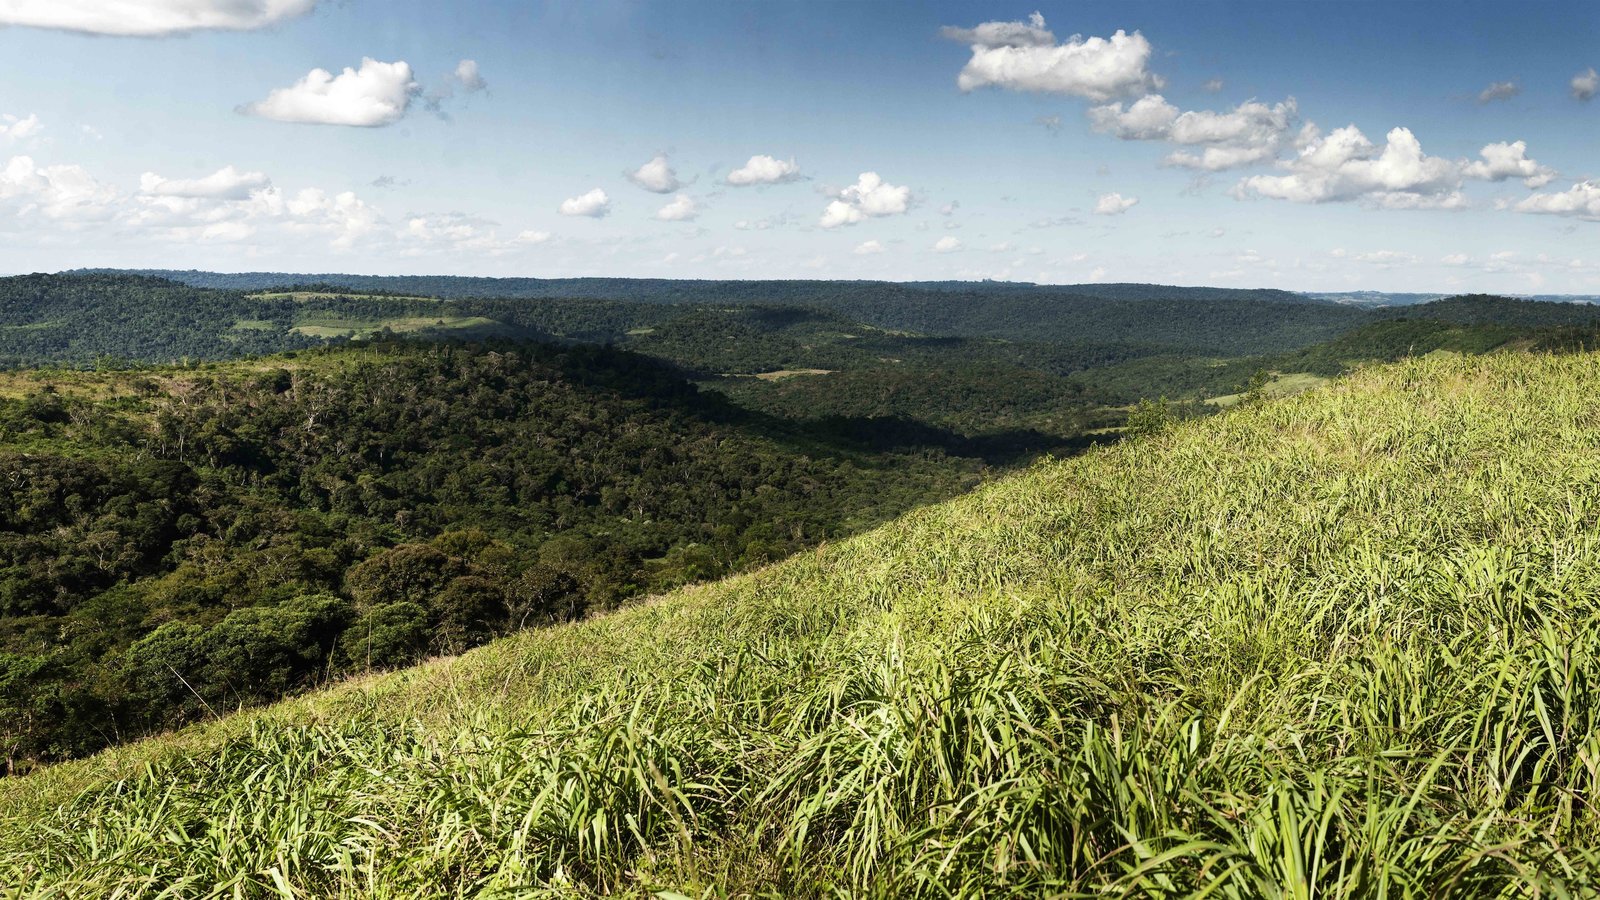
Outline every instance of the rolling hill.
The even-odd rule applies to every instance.
[[[1600,890],[1595,758],[1600,732],[1600,355],[1506,353],[1472,358],[1447,354],[1364,371],[1319,390],[1176,426],[1069,460],[1045,462],[968,495],[747,575],[667,594],[604,617],[512,638],[405,672],[365,679],[0,784],[0,877],[15,898],[152,893],[396,897],[419,895],[876,896],[1581,896]]]

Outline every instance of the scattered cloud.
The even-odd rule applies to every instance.
[[[1455,208],[1466,204],[1459,190],[1463,174],[1460,162],[1427,156],[1410,130],[1399,126],[1388,133],[1385,145],[1380,150],[1353,124],[1310,140],[1296,159],[1283,164],[1288,174],[1251,176],[1240,181],[1233,191],[1237,197],[1265,197],[1303,203],[1318,203],[1363,200],[1383,209]]]
[[[939,212],[941,216],[950,216],[960,209],[960,201],[953,200],[940,207]]]
[[[964,245],[960,240],[952,236],[944,236],[934,243],[932,249],[939,253],[952,253],[963,249]]]
[[[1061,116],[1057,114],[1041,115],[1033,119],[1034,123],[1042,127],[1053,134],[1058,133],[1061,129],[1063,125],[1063,120]]]
[[[1589,220],[1600,221],[1600,182],[1583,181],[1563,192],[1531,195],[1511,207],[1520,212],[1574,217]]]
[[[699,209],[695,200],[686,194],[678,194],[667,204],[659,209],[655,215],[656,219],[664,221],[691,221],[697,217]]]
[[[1573,97],[1580,101],[1588,101],[1595,97],[1600,90],[1600,73],[1595,68],[1591,67],[1573,76],[1569,83],[1570,90]]]
[[[1219,77],[1213,77],[1202,84],[1201,89],[1209,93],[1219,93],[1225,88],[1225,83],[1223,79]]]
[[[1489,144],[1480,151],[1481,159],[1467,164],[1462,171],[1466,177],[1499,182],[1515,177],[1522,179],[1525,186],[1531,189],[1541,188],[1550,182],[1557,174],[1554,170],[1526,157],[1526,142],[1520,141]]]
[[[487,88],[487,82],[481,75],[478,63],[472,59],[461,59],[452,75],[455,83],[464,91],[468,93],[478,92]]]
[[[610,198],[604,190],[597,187],[581,195],[564,200],[557,209],[561,215],[600,218],[606,216],[610,210]]]
[[[840,191],[835,199],[829,203],[821,217],[818,225],[829,229],[858,223],[864,219],[906,213],[912,196],[909,187],[887,184],[876,172],[865,172],[860,174],[856,183]]]
[[[81,167],[74,165],[40,166],[29,156],[14,156],[0,170],[0,209],[9,208],[17,220],[24,220],[36,216],[63,223],[75,223],[107,219],[113,214],[118,195],[116,191],[100,183]]]
[[[1471,264],[1472,260],[1469,255],[1461,253],[1447,255],[1441,258],[1440,262],[1446,265],[1456,267],[1466,266]]]
[[[801,177],[800,171],[792,158],[786,161],[767,155],[752,155],[745,165],[731,171],[726,177],[726,183],[735,186],[745,186],[784,183],[795,181]]]
[[[1120,215],[1134,206],[1139,202],[1138,198],[1124,197],[1119,193],[1114,192],[1101,195],[1098,199],[1093,212],[1098,215]]]
[[[310,12],[317,0],[130,0],[109,3],[104,0],[6,0],[0,3],[0,24],[61,30],[89,34],[124,36],[163,36],[203,30],[254,30]]]
[[[243,113],[282,122],[369,127],[389,125],[403,118],[419,88],[406,61],[384,62],[364,57],[358,70],[347,67],[337,76],[324,69],[314,69],[292,86],[273,90],[265,99],[239,108]]]
[[[1412,254],[1391,250],[1380,250],[1359,254],[1349,257],[1356,261],[1387,268],[1409,265],[1413,265],[1419,262],[1418,258]]]
[[[254,192],[271,186],[271,180],[262,172],[243,172],[230,165],[210,175],[195,179],[168,179],[151,172],[144,173],[140,180],[140,192],[146,196],[202,199],[245,200]]]
[[[1523,89],[1514,81],[1492,82],[1477,95],[1477,102],[1482,106],[1493,102],[1510,100],[1520,94]]]
[[[11,142],[21,141],[37,136],[43,127],[37,115],[32,113],[26,117],[20,117],[10,114],[0,115],[0,140]]]
[[[1093,107],[1087,112],[1093,129],[1126,140],[1160,140],[1184,146],[1204,147],[1199,153],[1179,151],[1167,156],[1166,164],[1208,171],[1218,171],[1276,158],[1290,142],[1292,130],[1298,121],[1298,108],[1294,97],[1271,106],[1251,99],[1229,111],[1219,112],[1205,110],[1181,111],[1158,93],[1142,97],[1125,108],[1122,103]]]
[[[665,155],[659,154],[635,170],[625,174],[628,180],[645,190],[656,193],[673,193],[681,187],[681,183]]]
[[[377,188],[382,189],[405,185],[411,183],[407,180],[403,180],[391,175],[383,174],[377,177],[370,182],[370,186]]]
[[[859,244],[854,248],[853,253],[857,255],[873,255],[885,253],[886,247],[878,240],[869,240]]]
[[[1139,32],[1116,31],[1110,38],[1073,36],[1060,44],[1046,26],[1043,16],[1036,12],[1025,22],[987,22],[972,28],[946,27],[940,31],[945,38],[969,44],[973,54],[958,76],[957,85],[964,92],[990,86],[1020,91],[1067,94],[1101,102],[1160,88],[1164,81],[1147,70],[1153,48]]]

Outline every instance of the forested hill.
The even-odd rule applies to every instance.
[[[949,292],[989,295],[1079,296],[1121,300],[1250,299],[1291,303],[1333,304],[1295,292],[1272,289],[1238,289],[1123,283],[1099,283],[1068,285],[1040,285],[1026,282],[966,281],[892,282],[852,280],[723,280],[583,277],[560,278],[448,276],[380,276],[333,273],[292,273],[270,272],[222,273],[193,270],[149,270],[83,269],[63,274],[126,274],[163,278],[196,287],[245,291],[261,291],[295,285],[321,285],[349,291],[457,298],[531,298],[562,297],[662,303],[743,302],[814,305],[884,293]]]
[[[383,342],[203,367],[114,372],[0,372],[0,766],[66,757],[230,706],[268,700],[339,673],[407,662],[425,653],[454,652],[496,634],[615,605],[626,598],[765,563],[969,489],[985,469],[983,462],[924,447],[908,452],[881,450],[744,411],[683,381],[674,370],[635,354],[593,347],[433,345]]]

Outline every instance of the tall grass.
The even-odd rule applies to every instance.
[[[1592,804],[1600,762],[1600,356],[1508,356],[1418,361],[1364,373],[1313,394],[1228,414],[1031,471],[871,533],[714,586],[689,589],[593,622],[512,638],[462,657],[0,785],[1,876],[13,897],[773,896],[1208,896],[1226,898],[1585,896],[1600,892],[1600,816]]]

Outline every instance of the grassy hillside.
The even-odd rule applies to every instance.
[[[650,896],[992,895],[1120,893],[1237,897],[1586,895],[1598,889],[1600,816],[1591,805],[1600,765],[1600,355],[1434,357],[1367,371],[1312,393],[1233,411],[1067,461],[1046,463],[972,494],[749,575],[677,592],[599,619],[508,639],[474,651],[0,784],[0,879],[16,897],[141,895],[372,896],[623,893]]]

